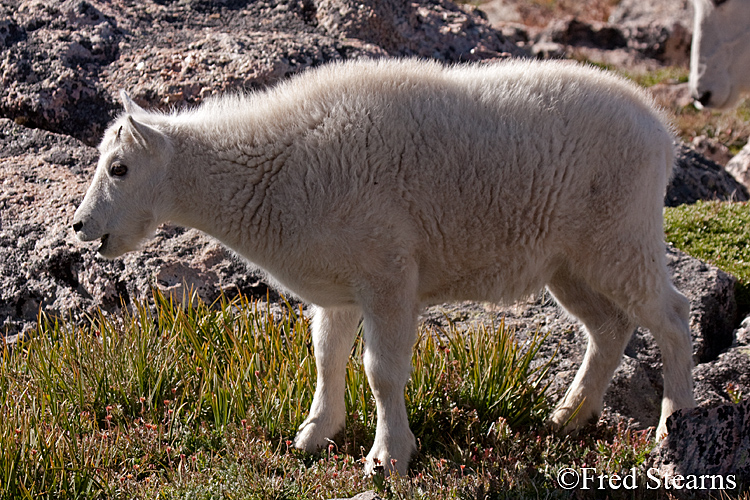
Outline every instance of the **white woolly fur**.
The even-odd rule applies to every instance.
[[[345,425],[344,370],[360,319],[364,319],[365,342],[364,365],[376,400],[378,416],[375,441],[368,457],[368,472],[378,463],[404,473],[416,445],[408,425],[404,397],[419,312],[425,304],[456,300],[513,301],[546,287],[567,311],[584,322],[590,341],[580,371],[552,417],[552,424],[572,430],[600,413],[604,393],[636,324],[650,329],[659,343],[664,361],[665,388],[659,434],[666,432],[666,418],[677,408],[693,406],[688,301],[669,283],[662,229],[663,199],[673,160],[673,137],[664,119],[643,92],[623,79],[590,67],[560,62],[513,61],[448,67],[416,59],[343,62],[310,70],[267,91],[211,99],[195,109],[166,114],[144,111],[124,95],[125,113],[104,133],[98,170],[73,223],[80,240],[102,239],[101,254],[111,259],[133,249],[161,223],[168,220],[204,231],[265,272],[280,286],[316,306],[312,331],[319,379],[309,416],[300,429],[294,445],[309,451],[326,445]]]

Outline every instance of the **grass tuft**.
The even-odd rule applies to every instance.
[[[182,306],[155,292],[152,304],[142,303],[133,311],[114,316],[99,312],[85,326],[42,316],[36,337],[2,352],[0,371],[0,498],[183,498],[230,498],[233,490],[245,498],[321,498],[321,491],[353,494],[374,486],[361,476],[360,457],[371,444],[374,426],[374,402],[361,366],[362,342],[356,343],[347,372],[348,427],[341,443],[334,444],[319,457],[292,450],[290,440],[306,415],[314,391],[315,367],[307,317],[288,304],[281,313],[272,313],[268,305],[240,298],[207,306],[196,299]],[[542,339],[537,338],[522,347],[502,325],[464,332],[455,329],[422,331],[414,353],[414,374],[406,392],[412,426],[421,441],[418,465],[437,474],[462,462],[462,472],[496,444],[541,423],[550,409],[545,396],[547,365],[536,367],[531,363]]]

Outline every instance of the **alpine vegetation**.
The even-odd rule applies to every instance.
[[[345,368],[361,319],[365,321],[363,363],[376,403],[378,425],[365,468],[405,473],[416,446],[408,424],[404,395],[422,306],[456,300],[513,301],[547,287],[559,303],[585,325],[590,340],[581,368],[551,418],[552,424],[569,431],[599,415],[605,391],[636,325],[648,328],[661,346],[664,370],[664,393],[658,434],[666,433],[666,418],[676,409],[694,406],[688,300],[672,286],[667,272],[662,221],[663,198],[673,162],[673,137],[664,119],[641,90],[622,79],[593,68],[561,62],[514,61],[445,67],[437,63],[413,60],[341,62],[306,72],[264,92],[211,99],[195,109],[167,114],[145,111],[123,94],[125,112],[104,132],[97,171],[72,224],[81,241],[102,240],[98,252],[109,259],[133,250],[165,220],[203,230],[265,273],[279,286],[315,306],[312,325],[318,382],[309,414],[293,444],[303,450],[317,450],[342,430],[345,422]]]

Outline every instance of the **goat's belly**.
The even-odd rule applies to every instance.
[[[420,276],[420,301],[424,304],[432,304],[465,300],[495,302],[513,302],[537,292],[544,287],[555,267],[550,263],[536,263],[528,261],[512,263],[498,263],[481,268],[454,269],[442,272],[424,273]]]

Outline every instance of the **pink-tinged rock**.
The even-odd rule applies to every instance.
[[[656,464],[662,477],[713,475],[733,476],[736,483],[750,479],[750,399],[746,399],[739,404],[729,404],[678,411],[671,416],[667,423],[669,433],[656,451]]]

